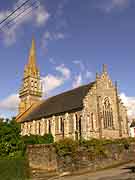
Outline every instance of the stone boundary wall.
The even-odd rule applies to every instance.
[[[68,172],[87,171],[94,171],[98,169],[107,168],[107,167],[116,165],[121,163],[128,162],[132,160],[135,160],[135,144],[131,144],[129,148],[123,148],[122,145],[110,144],[112,145],[105,145],[106,151],[108,154],[107,156],[101,155],[100,155],[93,157],[88,150],[79,148],[75,155],[59,156],[57,154],[54,146],[52,145],[29,145],[27,148],[27,155],[29,163],[30,168],[33,169],[43,170],[47,172],[55,171],[60,172]]]

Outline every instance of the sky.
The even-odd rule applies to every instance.
[[[73,88],[83,84],[89,83],[95,79],[95,74],[102,71],[102,64],[107,64],[109,74],[114,83],[117,79],[119,88],[119,94],[127,107],[130,118],[135,116],[135,85],[134,81],[135,73],[134,69],[135,65],[135,1],[133,0],[31,0],[30,3],[35,3],[35,1],[39,1],[39,5],[38,8],[32,8],[7,25],[0,25],[0,117],[11,117],[16,115],[19,101],[18,94],[22,82],[24,67],[28,61],[29,49],[30,51],[32,37],[34,37],[36,42],[37,63],[40,69],[41,77],[44,89],[44,98],[54,95]],[[1,2],[0,9],[0,22],[11,12],[22,3],[27,0],[6,0]],[[18,15],[24,9],[20,9],[12,18]]]

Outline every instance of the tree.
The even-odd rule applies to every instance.
[[[9,121],[10,120],[3,122],[5,121],[1,121],[0,124],[0,155],[1,157],[6,156],[14,156],[16,154],[20,154],[21,152],[22,147],[23,145],[22,140],[20,134],[20,124],[18,124],[15,120],[15,118],[11,118],[13,119]]]

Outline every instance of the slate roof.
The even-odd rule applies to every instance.
[[[36,120],[47,117],[54,115],[61,114],[59,113],[69,112],[74,110],[83,108],[83,100],[85,96],[86,96],[88,92],[95,83],[96,82],[92,82],[92,83],[85,85],[79,87],[69,91],[63,93],[49,98],[45,100],[41,103],[23,118],[22,118],[21,122],[32,121],[32,120]]]

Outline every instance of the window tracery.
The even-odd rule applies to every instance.
[[[105,130],[107,128],[113,128],[113,109],[112,109],[110,101],[108,97],[105,97],[103,104],[103,118],[104,126]]]

